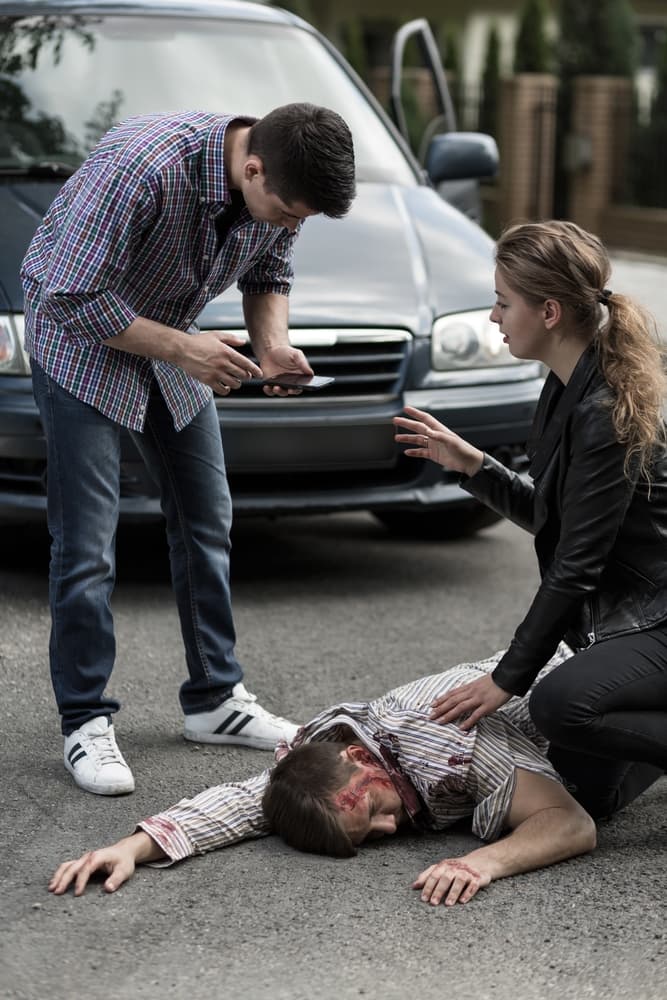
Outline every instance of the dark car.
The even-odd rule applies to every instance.
[[[291,340],[305,351],[316,372],[336,380],[318,393],[275,400],[248,386],[217,402],[236,513],[267,514],[368,509],[391,527],[444,536],[476,530],[494,517],[461,491],[455,478],[431,463],[405,458],[394,442],[391,418],[407,403],[424,408],[483,448],[520,469],[525,461],[524,444],[542,382],[539,366],[514,360],[487,317],[493,300],[492,243],[479,226],[438,195],[434,187],[494,173],[496,152],[489,138],[450,131],[434,137],[424,156],[430,177],[412,155],[400,133],[337,51],[307,23],[277,8],[246,3],[137,0],[133,3],[0,2],[0,452],[0,522],[45,518],[45,446],[22,344],[23,304],[18,269],[34,230],[60,187],[98,139],[116,121],[135,114],[189,108],[260,115],[282,103],[307,100],[339,110],[353,131],[358,168],[358,197],[345,220],[308,219],[298,241],[290,313]],[[155,489],[128,437],[123,452],[121,520],[149,520],[160,516]],[[231,290],[209,304],[200,318],[200,327],[243,331],[240,294]]]

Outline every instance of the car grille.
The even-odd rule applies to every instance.
[[[304,330],[294,329],[290,331],[290,344],[303,350],[316,374],[334,377],[335,383],[317,392],[317,399],[330,398],[384,400],[397,397],[401,390],[412,341],[412,335],[404,330],[332,329]],[[249,344],[239,349],[249,357],[252,353]]]
[[[0,491],[7,491],[36,495],[43,495],[46,491],[46,462],[42,460],[12,459],[0,459]]]

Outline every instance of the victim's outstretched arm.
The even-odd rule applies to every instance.
[[[271,771],[267,770],[243,781],[213,786],[191,799],[184,799],[165,811],[143,820],[135,833],[101,849],[87,852],[77,859],[62,862],[49,882],[49,891],[61,896],[73,884],[76,897],[82,894],[92,875],[102,872],[108,876],[104,883],[104,889],[112,893],[132,877],[137,865],[158,862],[170,863],[237,843],[248,838],[262,836],[270,832],[262,811],[262,797]]]
[[[545,776],[518,769],[508,820],[511,832],[500,840],[482,847],[460,858],[445,859],[423,871],[413,883],[413,888],[422,889],[421,899],[434,905],[444,901],[446,905],[468,902],[478,891],[494,880],[548,866],[571,857],[593,850],[596,843],[596,827],[591,818],[562,785]]]

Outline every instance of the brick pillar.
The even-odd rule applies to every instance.
[[[555,147],[557,78],[549,74],[533,74],[524,73],[502,80],[499,130],[500,168],[498,218],[501,226],[520,219],[543,219],[551,217],[553,210],[553,184]]]
[[[574,79],[571,132],[566,140],[564,153],[566,167],[570,172],[568,207],[568,217],[593,233],[599,230],[601,213],[615,200],[622,197],[625,166],[627,159],[633,107],[633,86],[630,80],[618,77],[596,76],[582,76]]]

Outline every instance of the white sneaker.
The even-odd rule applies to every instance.
[[[271,714],[259,705],[255,695],[248,693],[242,683],[237,683],[233,688],[231,697],[224,701],[214,711],[185,715],[184,735],[187,740],[204,743],[227,744],[236,744],[261,749],[273,749],[279,741],[284,740],[290,743],[296,734],[299,727],[285,719]]]
[[[66,769],[71,773],[76,783],[86,791],[103,795],[118,795],[133,792],[135,787],[134,778],[116,743],[113,724],[103,715],[90,720],[66,737],[64,743],[64,761]]]

